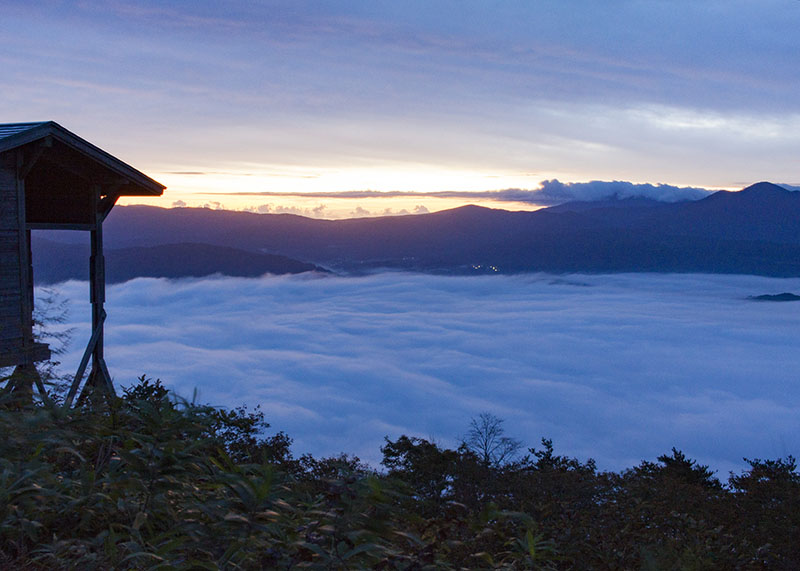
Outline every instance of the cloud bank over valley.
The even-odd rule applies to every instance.
[[[160,378],[180,395],[223,406],[261,405],[274,430],[284,430],[295,439],[295,453],[335,454],[345,450],[377,466],[383,436],[416,435],[454,446],[472,418],[485,410],[505,419],[508,433],[535,447],[542,436],[554,439],[557,451],[584,459],[593,455],[601,468],[620,469],[667,452],[673,445],[721,472],[743,468],[742,457],[775,457],[798,453],[800,446],[800,353],[796,334],[800,304],[751,302],[746,296],[800,290],[800,280],[741,276],[629,274],[610,275],[441,277],[402,273],[386,273],[360,278],[303,275],[288,277],[194,279],[190,280],[138,279],[107,288],[106,358],[117,385],[131,384],[141,374]],[[89,333],[88,284],[69,281],[56,287],[70,302],[70,325],[76,327],[73,344],[62,358],[65,371],[74,371]]]

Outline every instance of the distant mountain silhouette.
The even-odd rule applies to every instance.
[[[767,294],[755,296],[748,298],[756,301],[770,301],[777,302],[796,301],[800,300],[800,296],[789,292],[783,292],[785,293],[771,295]]]
[[[138,277],[164,277],[171,278],[208,276],[217,273],[230,276],[254,277],[266,274],[291,274],[309,271],[325,271],[318,267],[283,256],[258,253],[228,247],[194,243],[183,243],[107,250],[105,254],[107,282],[111,283],[122,282]],[[41,284],[54,283],[71,279],[89,279],[89,244],[64,244],[33,236],[35,282]]]
[[[551,212],[580,212],[605,208],[627,209],[630,208],[642,208],[662,206],[666,203],[657,200],[645,197],[631,197],[627,198],[613,198],[595,201],[577,201],[569,202],[547,208]]]
[[[444,273],[515,272],[693,272],[742,273],[781,276],[800,276],[800,194],[763,181],[738,192],[720,192],[694,202],[664,203],[638,198],[566,204],[533,212],[513,212],[469,206],[429,214],[329,221],[284,214],[259,214],[191,208],[168,209],[140,206],[116,207],[105,224],[106,245],[112,248],[139,248],[181,243],[202,243],[248,251],[255,254],[279,254],[345,272],[360,272],[382,267]],[[43,238],[62,239],[53,232],[46,232]]]

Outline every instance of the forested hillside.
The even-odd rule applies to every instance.
[[[331,458],[293,457],[290,437],[280,432],[266,437],[264,420],[258,411],[226,411],[174,400],[159,383],[144,379],[111,403],[98,402],[73,411],[24,404],[5,394],[0,411],[0,480],[0,567],[11,569],[346,569],[797,569],[800,565],[800,478],[794,458],[749,461],[749,469],[721,480],[677,450],[617,473],[599,471],[593,461],[560,456],[549,439],[525,452],[520,442],[503,434],[501,421],[488,414],[474,420],[461,448],[447,449],[427,440],[404,436],[385,443],[380,471],[346,455]]]

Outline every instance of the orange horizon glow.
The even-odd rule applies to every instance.
[[[227,194],[195,193],[170,196],[166,192],[163,197],[146,198],[142,197],[122,197],[117,203],[121,205],[146,205],[166,208],[183,207],[255,212],[260,213],[288,213],[320,219],[335,219],[419,214],[450,209],[470,204],[482,207],[516,211],[535,211],[545,206],[532,203],[503,201],[479,198],[473,200],[464,197],[402,196],[356,198],[348,197],[337,198],[328,195],[319,198],[289,194],[262,196]]]
[[[257,165],[240,165],[233,169],[205,170],[189,167],[147,173],[168,187],[162,198],[124,197],[119,200],[120,205],[143,204],[164,207],[180,206],[271,213],[292,213],[316,218],[331,219],[371,216],[400,215],[440,211],[469,204],[511,210],[537,210],[543,206],[532,203],[493,200],[484,198],[430,196],[442,190],[464,193],[513,188],[537,188],[543,178],[556,178],[561,173],[497,173],[487,174],[467,169],[435,169],[426,164],[413,169],[379,167],[302,169],[297,167]],[[353,191],[354,188],[404,193],[398,196],[334,197],[332,193]],[[325,196],[316,197],[315,192]]]
[[[589,182],[570,173],[552,172],[545,173],[503,172],[486,173],[464,168],[435,168],[430,165],[420,165],[414,168],[380,166],[364,167],[321,168],[274,165],[239,164],[207,169],[185,166],[169,169],[163,168],[147,173],[167,187],[163,197],[124,197],[119,200],[120,205],[141,204],[162,207],[190,207],[266,213],[289,213],[316,218],[328,219],[415,214],[440,211],[470,204],[485,207],[516,211],[535,211],[548,205],[488,197],[485,193],[508,189],[537,190],[543,181],[556,179],[574,182]],[[374,196],[351,196],[354,191],[376,192]],[[742,187],[705,187],[714,190],[737,190]],[[458,196],[441,196],[442,191],[458,193]]]

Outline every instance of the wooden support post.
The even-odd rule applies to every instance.
[[[103,251],[103,230],[102,225],[105,212],[100,213],[101,192],[98,187],[94,192],[95,202],[95,224],[91,234],[90,283],[90,298],[92,306],[92,325],[94,346],[92,350],[92,368],[83,391],[79,398],[79,402],[83,400],[89,391],[100,388],[106,392],[108,396],[114,395],[115,391],[104,358],[103,332],[105,316],[104,306],[105,298],[105,263]],[[110,210],[110,206],[105,206],[104,210]]]
[[[78,404],[84,402],[91,394],[99,389],[108,398],[116,393],[104,357],[103,333],[106,314],[104,309],[105,295],[105,261],[103,251],[103,222],[113,207],[118,197],[116,192],[102,194],[100,187],[96,187],[94,194],[94,221],[90,231],[91,248],[90,267],[90,299],[92,307],[92,334],[65,400],[64,407],[70,407],[75,399],[86,369],[91,358],[91,369],[84,386],[77,399]]]
[[[94,330],[75,375],[74,375],[72,384],[64,403],[64,408],[69,408],[72,404],[84,375],[85,371],[94,352],[95,347],[102,332],[101,327]],[[102,317],[104,322],[105,316],[105,312]]]
[[[52,402],[47,392],[41,377],[33,362],[18,365],[14,370],[8,381],[7,386],[2,390],[3,395],[11,395],[13,401],[20,405],[30,405],[33,400],[33,385],[35,384],[43,402],[49,406]]]
[[[37,378],[41,384],[41,379],[34,365],[30,364],[23,364],[16,366],[6,386],[4,393],[12,396],[15,404],[30,405],[33,400],[33,384]]]
[[[24,171],[25,164],[23,150],[17,150],[16,158],[17,224],[19,239],[19,290],[21,298],[22,353],[28,355],[32,351],[34,343],[32,321],[32,311],[33,285],[31,279],[30,240],[30,233],[27,229],[25,203],[25,181],[21,175]],[[32,387],[35,379],[38,375],[32,362],[23,362],[17,367],[8,384],[11,391],[16,393],[29,402],[32,402]]]

